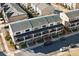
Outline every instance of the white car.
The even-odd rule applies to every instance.
[[[67,47],[63,47],[58,50],[61,52],[63,52],[68,50],[68,48]]]

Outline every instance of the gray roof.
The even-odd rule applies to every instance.
[[[49,6],[44,3],[31,3],[36,7],[37,7],[42,10],[45,10],[43,9]]]
[[[9,6],[7,7],[11,7],[5,12],[6,14],[12,12],[14,13],[9,17],[20,15],[24,14],[27,15],[27,14],[23,9],[19,7],[20,6],[15,3],[6,3],[4,4]]]
[[[11,3],[12,7],[13,7],[20,13],[25,14],[26,12],[20,7],[18,7],[20,6],[14,3]]]
[[[13,32],[24,30],[30,28],[31,28],[31,23],[30,25],[29,21],[21,21],[21,22],[10,24]]]
[[[33,3],[33,5],[34,5],[41,10],[42,14],[42,15],[46,15],[53,14],[53,12],[55,9],[56,8],[50,5],[45,4],[47,3]]]
[[[23,20],[17,23],[15,23],[11,24],[12,30],[14,32],[24,30],[28,28],[30,28],[41,27],[43,25],[50,23],[56,22],[61,20],[59,16],[60,15],[50,15],[48,16],[42,16],[34,18],[32,18],[27,20]]]
[[[32,18],[31,21],[30,21],[33,27],[37,27],[45,24],[48,24],[47,20],[43,17],[35,17],[37,18]]]
[[[79,10],[74,10],[72,11],[66,13],[66,14],[70,19],[75,17],[79,16]]]
[[[44,17],[47,19],[49,23],[60,21],[61,21],[61,19],[59,15],[52,15]]]

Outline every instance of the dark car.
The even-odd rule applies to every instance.
[[[51,41],[47,41],[49,42],[45,42],[44,45],[45,46],[47,46],[53,44],[53,42]]]
[[[61,37],[60,40],[62,41],[66,40],[66,37]]]
[[[75,44],[71,44],[70,47],[73,48],[77,47],[77,45]]]

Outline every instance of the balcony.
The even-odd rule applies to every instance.
[[[48,32],[50,31],[46,30],[42,32],[42,36],[44,34],[50,33]]]
[[[56,29],[58,30],[56,31],[61,30],[63,29],[63,27],[60,27]]]
[[[34,37],[31,35],[27,35],[26,37],[25,35],[25,40],[32,38]]]
[[[73,30],[73,32],[77,31],[77,27],[72,27],[74,28],[70,28],[72,32]]]
[[[24,38],[22,37],[17,37],[19,38],[15,38],[17,39],[16,42],[20,42],[24,40]]]
[[[33,40],[29,40],[28,43],[29,47],[36,45],[36,41],[32,39]]]
[[[36,33],[35,32],[34,37],[41,36],[41,33]]]
[[[50,29],[50,32],[52,32],[56,31],[56,29]]]
[[[75,25],[75,24],[71,24],[70,27],[76,26]]]
[[[28,33],[24,33],[17,35],[13,36],[16,37],[21,37],[31,35],[33,34],[42,32],[43,35],[49,33],[49,31],[47,30],[54,29],[55,32],[55,29],[54,28],[64,27],[63,26],[62,24],[58,24],[58,25],[47,27],[36,30],[27,32]],[[39,35],[40,35],[40,34],[39,33]],[[38,36],[38,35],[37,34],[37,36]]]
[[[74,23],[79,22],[79,19],[75,20],[69,22],[71,23]]]
[[[58,34],[57,33],[53,33],[51,34],[52,38],[57,38],[58,36]]]
[[[19,43],[20,50],[22,48],[27,48],[26,42],[23,42]]]
[[[44,41],[42,37],[39,37],[34,39],[34,41],[35,39],[38,44],[40,43],[43,43]]]
[[[46,34],[42,36],[43,40],[46,41],[46,42],[51,40],[51,35],[50,34]]]

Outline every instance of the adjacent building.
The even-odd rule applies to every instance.
[[[27,14],[23,9],[19,7],[19,5],[12,3],[1,3],[1,7],[2,9],[3,15],[5,22],[9,22],[7,23],[16,21],[21,20],[27,18],[28,18]]]
[[[31,3],[32,8],[40,14],[38,15],[44,15],[42,16],[53,14],[53,10],[54,12],[55,8],[49,4],[43,3]]]
[[[79,9],[79,3],[55,3],[65,7],[66,8],[68,8],[70,10]]]
[[[71,11],[66,13],[62,13],[60,14],[62,19],[63,19],[63,22],[64,26],[68,28],[69,30],[69,31],[73,32],[74,31],[78,31],[79,27],[79,9],[75,9],[77,10],[73,10]]]

